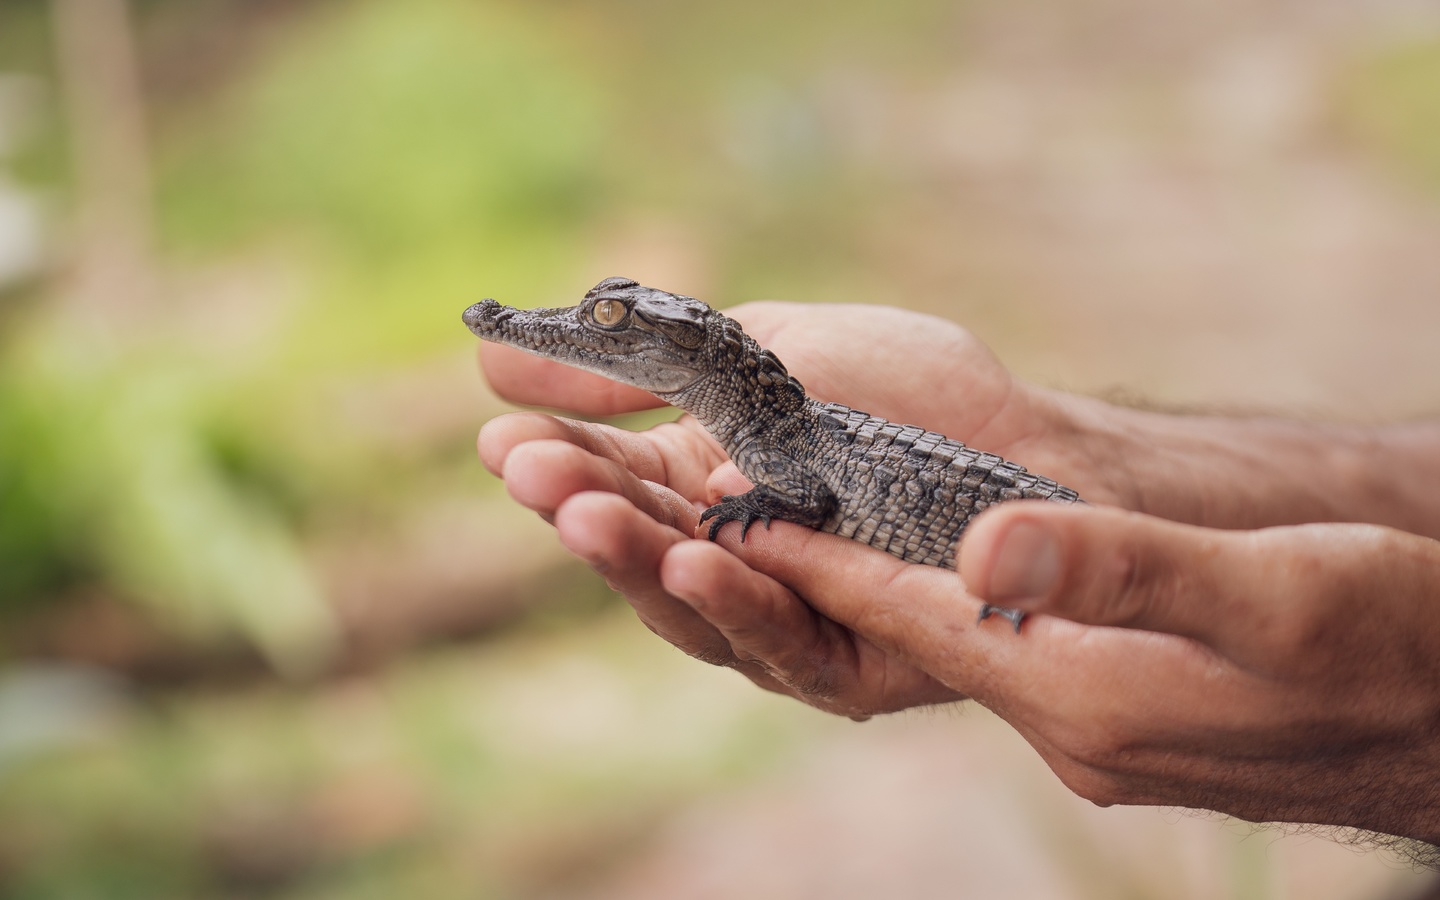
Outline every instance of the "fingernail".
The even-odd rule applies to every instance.
[[[1058,579],[1061,571],[1061,557],[1059,543],[1046,527],[1032,522],[1023,521],[1013,525],[1001,540],[991,572],[986,599],[991,602],[1019,605],[1041,601],[1048,595]]]

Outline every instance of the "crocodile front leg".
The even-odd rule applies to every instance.
[[[726,495],[703,512],[700,518],[701,523],[710,521],[707,538],[714,541],[723,525],[734,520],[740,522],[742,543],[751,525],[758,520],[768,528],[772,519],[779,519],[818,529],[836,508],[836,497],[817,480],[807,484],[792,481],[781,487],[761,484],[741,495]]]
[[[836,504],[835,496],[817,483],[818,491],[808,492],[804,500],[762,484],[742,495],[726,495],[717,503],[706,509],[700,516],[701,524],[711,519],[707,534],[709,540],[714,541],[723,525],[732,521],[740,521],[742,543],[751,525],[760,520],[768,530],[770,522],[776,518],[818,529],[830,515]],[[1025,613],[1020,610],[994,606],[987,603],[983,605],[976,624],[992,616],[999,616],[1009,621],[1018,635]]]

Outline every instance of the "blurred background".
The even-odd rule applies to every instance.
[[[17,898],[686,897],[1412,897],[1426,881],[1394,860],[1312,838],[1150,809],[1096,809],[1066,793],[1023,742],[981,708],[836,722],[683,657],[650,634],[475,462],[473,433],[505,406],[481,385],[460,311],[484,295],[520,305],[569,305],[600,278],[619,274],[725,305],[759,297],[896,304],[945,315],[975,330],[1022,376],[1053,386],[1186,407],[1258,409],[1361,422],[1422,415],[1440,407],[1440,7],[1430,0],[808,0],[683,4],[645,0],[0,0],[0,896]]]

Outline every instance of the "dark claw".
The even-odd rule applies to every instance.
[[[741,542],[742,544],[749,529],[757,520],[762,522],[767,531],[772,520],[771,516],[763,514],[747,514],[742,526]]]
[[[1026,614],[1021,610],[997,607],[987,603],[982,605],[977,621],[977,625],[993,615],[1003,617],[1011,622],[1017,635],[1020,631],[1022,621]]]
[[[708,540],[714,541],[722,527],[729,522],[734,521],[740,522],[742,526],[741,541],[743,542],[750,527],[758,520],[768,529],[772,520],[772,516],[754,509],[740,496],[725,495],[721,498],[720,502],[706,509],[700,516],[701,523],[713,518],[707,533]]]
[[[715,541],[720,530],[724,524],[735,520],[722,517],[717,514],[715,520],[709,527],[707,534],[707,538],[711,541]],[[743,541],[743,532],[742,534],[742,543]]]
[[[714,542],[721,527],[732,519],[723,515],[722,506],[734,498],[726,494],[720,502],[704,510],[698,519],[701,524],[712,518],[716,519],[708,528],[707,537],[710,541]]]

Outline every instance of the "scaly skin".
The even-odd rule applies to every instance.
[[[723,447],[754,488],[743,495],[725,497],[702,514],[712,541],[726,522],[740,521],[743,535],[753,523],[778,518],[857,540],[913,563],[955,569],[957,541],[971,517],[994,503],[1023,498],[1079,503],[1077,492],[1014,464],[917,426],[896,424],[840,404],[812,401],[775,355],[762,348],[731,319],[698,300],[645,287],[622,277],[603,280],[575,307],[521,311],[487,299],[465,310],[464,322],[481,339],[502,343],[642,388],[693,415]],[[987,607],[980,615],[1003,614],[1019,630],[1019,613]]]

